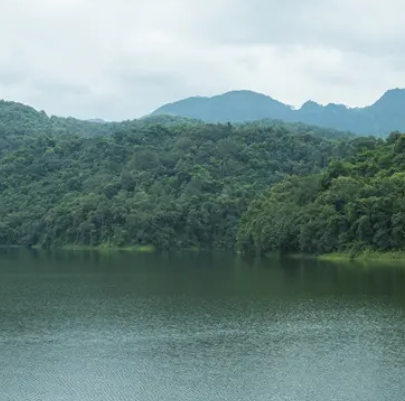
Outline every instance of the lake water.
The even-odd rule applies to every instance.
[[[250,260],[223,254],[183,253],[167,255],[152,254],[61,252],[51,254],[3,249],[0,253],[0,401],[217,401],[405,401],[405,269],[401,266],[334,264],[305,260]]]

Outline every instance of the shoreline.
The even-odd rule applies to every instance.
[[[337,262],[341,261],[352,262],[374,262],[372,261],[381,262],[405,262],[405,251],[392,251],[386,252],[366,250],[357,253],[349,252],[336,252],[325,254],[318,254],[320,255],[310,254],[296,253],[280,255],[281,254],[268,254],[264,257],[278,257],[294,259],[304,259],[331,262]]]
[[[271,253],[263,255],[261,257],[270,258],[275,258],[305,259],[332,262],[346,261],[349,262],[364,261],[371,262],[375,261],[380,262],[405,262],[405,251],[392,251],[384,252],[378,251],[366,250],[357,253],[349,252],[336,252],[317,255],[313,254],[293,253],[289,254]],[[93,246],[71,245],[57,246],[46,249],[39,246],[33,246],[29,248],[17,245],[0,245],[0,249],[23,249],[44,250],[83,251],[112,252],[118,251],[125,252],[148,253],[160,252],[155,246],[150,245],[111,246],[105,245]],[[197,247],[187,247],[180,249],[172,249],[165,252],[175,251],[176,252],[186,251],[198,252],[202,250]],[[240,252],[235,251],[235,255],[240,255]]]
[[[116,251],[137,252],[148,253],[156,252],[156,248],[152,245],[125,246],[121,247],[104,245],[94,246],[67,245],[60,247],[52,247],[51,249],[59,250],[72,251],[101,251],[105,252]],[[35,249],[44,249],[39,247],[38,247]]]
[[[361,252],[356,253],[348,252],[337,252],[315,256],[316,259],[324,261],[371,261],[394,262],[405,262],[405,251],[390,251],[386,252],[366,250]]]

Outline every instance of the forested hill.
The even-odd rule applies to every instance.
[[[323,106],[313,101],[305,102],[301,108],[297,110],[268,96],[250,91],[232,91],[221,95],[210,97],[193,97],[165,105],[156,110],[151,114],[156,115],[167,114],[194,118],[209,122],[234,123],[265,119],[277,119],[289,122],[299,122],[347,131],[362,135],[374,135],[384,137],[396,130],[405,131],[405,89],[393,89],[388,91],[372,105],[362,108],[350,108],[340,104],[330,104]]]
[[[42,134],[50,134],[69,133],[74,132],[78,134],[90,136],[98,134],[108,133],[117,124],[105,123],[100,123],[99,120],[95,121],[90,121],[80,120],[73,118],[66,118],[53,116],[49,117],[44,111],[38,111],[31,107],[20,103],[0,100],[0,130],[1,136],[8,135],[13,135],[36,136]]]
[[[105,134],[112,132],[116,128],[114,124],[104,124],[88,121],[84,121],[72,118],[65,118],[52,116],[50,117],[43,111],[40,112],[28,106],[19,103],[0,100],[0,155],[23,144],[32,139],[41,135],[50,134],[54,135],[74,133],[85,136],[89,136]]]
[[[4,154],[9,151],[15,149],[31,140],[44,135],[52,135],[56,136],[66,134],[75,134],[86,137],[90,137],[98,135],[109,135],[120,130],[128,130],[134,127],[142,127],[157,123],[165,124],[166,126],[175,125],[188,122],[196,125],[196,121],[180,117],[164,116],[154,116],[137,120],[130,120],[119,122],[105,122],[99,119],[93,120],[81,120],[70,117],[66,118],[54,116],[49,116],[43,111],[38,111],[29,106],[19,103],[0,100],[0,155]]]
[[[405,135],[393,132],[386,141],[373,138],[358,138],[352,142],[354,153],[349,157],[331,162],[323,173],[302,177],[292,176],[275,185],[267,195],[258,196],[242,219],[238,235],[238,248],[245,252],[265,253],[274,251],[289,252],[324,253],[342,251],[355,253],[366,250],[387,251],[405,250]]]
[[[181,248],[195,246],[203,248],[234,248],[240,219],[245,212],[252,199],[289,175],[305,176],[320,173],[332,158],[347,156],[352,150],[352,138],[330,130],[324,130],[299,124],[291,125],[268,121],[256,124],[234,125],[215,125],[164,117],[157,122],[153,119],[119,125],[107,135],[74,134],[68,131],[77,131],[74,124],[60,131],[52,126],[52,119],[36,114],[31,110],[26,110],[27,115],[17,124],[10,125],[2,118],[2,138],[6,141],[18,134],[20,142],[18,149],[4,151],[0,161],[0,245],[37,245],[45,247],[71,245],[92,246],[107,245],[114,246],[153,245],[160,249]],[[94,134],[102,133],[105,125],[97,122],[96,127]],[[51,120],[49,130],[41,127],[42,122]]]

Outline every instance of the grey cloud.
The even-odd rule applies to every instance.
[[[45,95],[49,95],[61,97],[70,96],[74,96],[91,95],[91,89],[85,86],[86,85],[81,85],[73,83],[59,82],[53,82],[42,79],[41,80],[37,80],[34,84],[37,90],[45,94]]]
[[[0,84],[4,86],[5,87],[13,86],[15,85],[24,83],[26,80],[26,75],[24,71],[22,70],[5,68],[1,68],[1,64],[0,66]]]
[[[405,46],[405,27],[402,16],[405,11],[405,5],[402,0],[389,0],[384,2],[359,0],[286,0],[282,2],[277,0],[250,0],[249,2],[238,0],[230,10],[226,18],[211,31],[213,40],[221,40],[225,43],[237,43],[247,45],[269,43],[283,45],[327,46],[347,51],[365,52],[372,55],[403,53]]]
[[[0,0],[0,96],[30,104],[51,114],[72,115],[84,118],[100,117],[113,120],[138,117],[149,112],[163,103],[194,95],[210,95],[233,89],[250,89],[266,93],[287,103],[297,105],[310,98],[321,103],[336,102],[354,106],[370,103],[389,87],[404,86],[405,78],[405,26],[402,22],[405,6],[402,0],[254,0],[115,0]]]

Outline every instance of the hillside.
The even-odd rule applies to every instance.
[[[331,104],[324,106],[312,101],[305,102],[300,109],[296,110],[268,96],[250,91],[233,91],[213,97],[193,97],[162,106],[151,114],[155,115],[168,114],[192,118],[214,123],[223,123],[230,122],[235,123],[266,119],[277,119],[289,122],[298,122],[352,132],[362,135],[386,136],[394,130],[405,131],[405,89],[395,89],[387,91],[376,103],[364,108],[349,108],[343,105]]]
[[[167,126],[190,122],[196,124],[197,122],[182,117],[170,116],[152,116],[136,120],[130,120],[119,122],[106,122],[100,119],[88,120],[81,120],[70,117],[66,118],[54,116],[49,116],[43,111],[38,111],[31,107],[20,103],[0,100],[0,155],[16,149],[20,146],[36,139],[41,136],[49,135],[56,136],[70,134],[86,137],[90,137],[102,135],[109,135],[121,130],[128,130],[136,127],[140,128],[159,123],[165,124]]]
[[[378,251],[405,251],[405,135],[393,132],[386,141],[373,138],[359,138],[351,142],[354,152],[348,157],[333,161],[323,173],[304,177],[291,176],[274,186],[269,194],[257,197],[243,217],[238,234],[238,246],[241,251],[263,254],[275,251],[291,253],[302,252],[313,254],[321,254],[335,252],[349,252],[354,255],[367,250]]]
[[[88,121],[76,119],[71,117],[67,118],[52,116],[49,117],[44,111],[38,111],[31,107],[20,103],[0,100],[0,132],[7,135],[13,135],[34,136],[42,134],[59,133],[63,133],[75,131],[77,134],[89,136],[98,134],[107,133],[112,124],[108,123],[101,124],[99,120],[90,120]]]
[[[152,245],[160,249],[192,247],[209,248],[234,248],[239,221],[253,198],[290,174],[301,176],[320,173],[331,158],[348,155],[351,151],[351,138],[337,132],[297,124],[291,125],[274,122],[264,124],[216,125],[164,117],[165,124],[143,121],[130,126],[119,125],[120,129],[108,135],[85,136],[58,132],[35,136],[22,136],[19,149],[6,152],[0,160],[0,245],[18,245],[50,247],[59,246],[121,246]],[[33,113],[39,122],[48,120]],[[96,123],[97,128],[108,125]]]
[[[84,121],[73,118],[65,118],[52,116],[50,117],[43,111],[38,111],[26,105],[19,103],[0,100],[0,155],[5,153],[11,149],[15,149],[28,141],[33,139],[41,135],[56,135],[72,133],[87,136],[101,135],[113,132],[116,127],[114,124],[101,124],[97,122]]]

